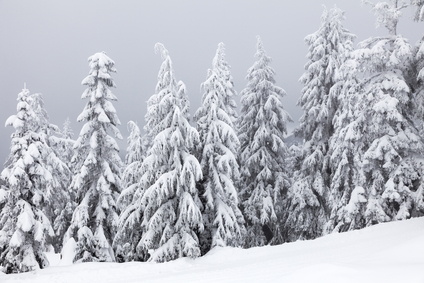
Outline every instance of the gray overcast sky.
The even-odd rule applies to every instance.
[[[104,51],[115,61],[118,72],[114,77],[117,87],[114,91],[119,100],[115,105],[122,124],[120,128],[124,138],[128,135],[126,124],[129,120],[135,120],[143,127],[147,100],[154,92],[157,75],[161,62],[160,56],[154,54],[153,47],[156,42],[163,42],[170,52],[177,78],[187,84],[192,114],[201,102],[200,83],[204,81],[219,42],[225,42],[227,59],[231,66],[237,92],[244,88],[246,71],[253,64],[255,51],[256,35],[261,35],[267,54],[273,58],[272,66],[276,71],[277,84],[286,90],[285,107],[295,121],[289,128],[294,127],[302,112],[295,106],[300,94],[301,86],[298,81],[306,61],[307,47],[304,42],[304,37],[318,29],[324,3],[329,9],[335,5],[346,11],[345,27],[358,36],[356,43],[371,36],[387,34],[383,28],[376,29],[374,17],[369,7],[361,5],[360,0],[159,0],[152,1],[129,0],[0,0],[0,162],[5,161],[9,152],[11,128],[2,127],[8,116],[16,113],[16,99],[25,82],[32,93],[42,93],[51,122],[60,126],[68,116],[71,120],[76,137],[82,125],[75,121],[87,101],[79,99],[84,89],[80,82],[89,73],[87,58],[96,52]],[[414,44],[423,34],[423,24],[412,22],[412,10],[406,10],[398,31]],[[122,141],[120,150],[125,150],[126,144]]]

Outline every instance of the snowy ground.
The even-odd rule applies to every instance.
[[[160,264],[152,263],[88,263],[65,266],[66,262],[60,262],[57,257],[50,255],[53,266],[46,269],[24,274],[10,275],[0,274],[0,282],[32,282],[36,283],[63,282],[79,283],[84,282],[186,282],[297,282],[325,282],[386,283],[393,282],[424,283],[424,217],[407,221],[384,224],[353,232],[331,235],[312,241],[297,242],[275,247],[265,247],[246,250],[231,248],[216,249],[204,257],[196,260],[182,259],[172,262]]]

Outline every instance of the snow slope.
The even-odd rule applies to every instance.
[[[279,246],[256,248],[245,250],[233,248],[223,248],[215,249],[207,255],[196,260],[182,259],[162,264],[152,263],[88,263],[65,266],[57,258],[51,257],[55,266],[29,273],[12,275],[0,274],[0,283],[17,282],[43,283],[48,282],[100,282],[104,283],[113,282],[286,282],[325,282],[386,283],[393,282],[424,283],[424,217],[407,221],[382,224],[361,230],[347,233],[329,235],[316,240],[292,243]]]

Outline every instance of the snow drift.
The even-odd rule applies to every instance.
[[[116,263],[84,263],[64,266],[57,256],[49,256],[53,266],[46,269],[22,274],[7,275],[0,273],[0,282],[30,282],[34,283],[55,282],[170,282],[308,282],[362,282],[395,282],[424,283],[424,217],[411,220],[381,224],[361,230],[338,234],[333,234],[311,241],[303,241],[276,246],[270,246],[245,250],[234,248],[216,248],[204,257],[195,260],[181,259],[166,263],[142,263],[136,262],[120,264]],[[64,261],[69,260],[64,256]]]

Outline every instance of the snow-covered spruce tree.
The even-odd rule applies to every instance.
[[[121,194],[118,200],[118,206],[120,210],[124,210],[131,201],[134,191],[138,184],[140,180],[141,176],[141,165],[144,158],[145,152],[143,145],[143,141],[140,130],[137,124],[132,121],[128,121],[127,126],[130,133],[127,139],[127,148],[125,160],[125,168],[122,175],[122,182],[124,190]]]
[[[55,234],[51,242],[57,252],[60,251],[64,234],[69,225],[74,207],[72,200],[73,193],[69,190],[72,174],[67,162],[62,155],[62,148],[68,144],[63,138],[59,128],[55,125],[50,123],[47,113],[44,107],[44,101],[41,94],[34,94],[32,97],[32,106],[35,113],[36,121],[38,128],[38,133],[42,135],[47,147],[47,151],[43,159],[48,171],[52,174],[50,201],[43,209],[46,214],[53,225]]]
[[[247,229],[246,246],[250,247],[264,245],[268,243],[278,244],[283,242],[281,229],[282,203],[290,183],[286,165],[286,159],[288,155],[288,150],[283,140],[284,136],[287,132],[286,123],[292,120],[283,107],[282,98],[285,94],[283,89],[275,85],[274,71],[269,65],[272,59],[266,55],[261,39],[258,37],[257,43],[256,62],[248,71],[247,80],[247,86],[241,93],[241,102],[242,106],[239,124],[240,155],[241,173],[241,198]]]
[[[220,42],[212,63],[212,69],[209,69],[207,79],[201,86],[204,92],[201,107],[197,110],[195,117],[200,138],[200,158],[203,175],[203,179],[200,183],[201,198],[203,203],[203,217],[205,228],[201,238],[202,254],[217,246],[240,246],[244,228],[244,222],[242,214],[238,206],[238,192],[236,186],[239,180],[239,166],[237,162],[237,155],[240,144],[234,126],[233,119],[235,102],[232,97],[235,93],[228,64],[225,60],[225,53],[224,44]]]
[[[333,61],[333,64],[329,64],[332,71],[331,81],[332,85],[329,90],[330,106],[334,108],[331,120],[333,131],[328,142],[328,146],[327,157],[331,175],[329,175],[329,193],[326,200],[329,212],[329,220],[325,226],[324,233],[332,232],[340,222],[339,216],[340,212],[340,208],[346,205],[354,188],[354,184],[357,180],[358,154],[351,139],[355,136],[360,135],[355,127],[345,127],[352,121],[354,114],[354,106],[357,102],[357,80],[350,71],[348,60],[351,56],[353,49],[353,40],[356,37],[343,27],[344,12],[336,7],[324,12],[328,18],[326,22],[328,26],[328,39],[331,43],[332,48],[328,50],[329,55],[325,60]]]
[[[118,208],[121,212],[126,211],[128,207],[133,201],[134,195],[136,199],[140,198],[137,192],[140,188],[139,183],[142,175],[141,168],[142,161],[144,160],[145,150],[142,136],[138,126],[134,121],[129,121],[127,125],[130,134],[126,141],[128,145],[125,160],[126,165],[122,175],[123,190],[118,198],[117,203]],[[118,226],[116,235],[113,244],[116,254],[117,261],[126,262],[136,260],[145,260],[145,257],[135,252],[136,246],[133,242],[134,232],[141,238],[141,231],[140,227],[133,227],[130,229],[126,226],[125,217],[123,217]]]
[[[360,217],[356,217],[350,218],[353,212],[359,209],[360,203],[364,200],[363,193],[363,189],[361,186],[363,177],[360,170],[363,153],[363,148],[358,146],[358,142],[362,136],[362,128],[355,122],[358,112],[358,106],[361,102],[360,89],[359,83],[352,68],[355,64],[348,58],[339,71],[341,80],[332,87],[330,93],[338,102],[338,106],[333,119],[334,133],[330,140],[329,150],[331,171],[332,173],[331,177],[329,201],[331,204],[331,212],[329,220],[325,227],[324,233],[341,232],[358,228],[362,225]]]
[[[146,166],[139,168],[138,173],[145,177],[144,181],[140,178],[138,183],[135,183],[130,189],[126,189],[120,194],[119,203],[125,203],[126,208],[122,208],[120,217],[118,230],[114,241],[114,245],[119,257],[119,261],[130,261],[134,260],[141,261],[145,261],[149,259],[149,253],[141,241],[143,233],[141,229],[145,207],[142,205],[141,200],[144,194],[145,189],[151,186],[161,173],[154,168],[150,168]],[[162,103],[164,97],[172,91],[177,89],[184,91],[185,87],[181,82],[177,83],[175,77],[171,59],[168,55],[164,60],[158,74],[158,81],[156,85],[155,93],[151,96],[147,102],[147,112],[145,116],[146,124],[144,127],[145,134],[142,138],[142,146],[146,149],[144,153],[148,156],[151,151],[153,141],[157,135],[166,128],[169,121],[164,120],[167,117],[170,106],[164,107]],[[158,44],[155,48],[156,52],[161,52],[160,48]]]
[[[414,69],[413,78],[415,79],[415,83],[414,87],[415,93],[414,95],[415,99],[414,103],[417,107],[415,120],[421,137],[424,136],[424,72],[424,36],[418,43],[415,49],[414,56]],[[424,173],[424,162],[420,162],[419,166],[423,166],[423,168],[419,175],[420,179],[422,180],[418,189],[415,193],[415,202],[414,206],[416,211],[411,214],[413,216],[418,216],[424,214]],[[414,18],[416,22],[424,21],[424,0],[413,0],[412,2],[416,7],[416,17]]]
[[[330,181],[332,173],[330,165],[329,142],[330,138],[334,133],[333,118],[338,106],[338,100],[330,95],[330,90],[338,81],[339,69],[351,47],[354,36],[344,29],[342,24],[343,12],[336,8],[329,10],[325,9],[321,18],[321,25],[316,32],[307,36],[305,40],[309,47],[308,56],[309,60],[305,67],[305,72],[300,79],[303,85],[302,94],[298,104],[303,109],[304,113],[300,120],[300,124],[294,134],[304,139],[303,156],[298,160],[302,163],[296,166],[299,170],[294,173],[294,185],[289,189],[287,208],[290,212],[285,223],[286,240],[291,241],[299,239],[312,239],[322,234],[323,228],[329,217],[332,205],[330,201]]]
[[[120,229],[126,229],[131,241],[131,250],[134,258],[145,259],[147,256],[150,261],[163,262],[186,256],[192,258],[200,256],[198,235],[203,229],[203,223],[200,209],[201,205],[196,186],[196,182],[202,178],[201,166],[192,153],[199,140],[198,131],[188,123],[188,101],[185,91],[185,85],[181,82],[176,82],[171,60],[168,52],[162,44],[157,43],[155,47],[156,51],[161,53],[163,61],[159,72],[156,92],[149,101],[146,119],[148,123],[148,131],[152,138],[152,146],[148,151],[141,168],[142,176],[139,186],[134,195],[132,203],[122,213],[120,220]],[[154,99],[154,104],[150,103]]]
[[[114,261],[115,257],[111,246],[118,221],[118,216],[116,210],[116,200],[121,190],[120,174],[122,162],[118,154],[119,148],[114,138],[122,139],[121,135],[117,127],[120,123],[114,107],[111,101],[117,100],[116,96],[109,89],[115,86],[110,73],[115,71],[114,62],[102,51],[88,58],[90,69],[89,75],[81,82],[88,87],[81,97],[90,99],[77,120],[85,123],[74,146],[75,152],[74,158],[77,162],[75,166],[75,174],[72,181],[72,188],[77,194],[76,198],[77,206],[73,214],[71,224],[65,236],[65,240],[73,237],[77,243],[77,248],[74,262],[99,261]]]
[[[45,213],[45,209],[50,205],[56,205],[51,203],[53,194],[53,177],[45,161],[46,157],[50,151],[46,143],[38,117],[34,107],[34,95],[30,95],[29,90],[25,88],[18,95],[17,114],[9,117],[5,125],[14,127],[15,131],[12,135],[11,150],[5,169],[1,172],[1,178],[7,185],[1,189],[1,200],[3,208],[0,214],[0,266],[3,266],[6,273],[12,273],[25,272],[48,266],[48,261],[44,254],[48,247],[49,241],[54,234],[49,217]]]
[[[374,4],[369,2],[377,16],[377,23],[388,28],[389,36],[368,39],[359,44],[360,48],[352,53],[353,62],[351,71],[359,80],[359,94],[355,108],[355,117],[347,127],[355,130],[357,134],[352,138],[357,154],[363,153],[361,160],[359,185],[353,191],[349,200],[340,211],[340,217],[346,230],[360,228],[382,222],[409,218],[414,209],[414,193],[420,185],[419,176],[421,170],[417,162],[423,150],[423,145],[413,121],[415,108],[411,86],[410,70],[412,62],[412,48],[406,39],[396,33],[396,28],[401,12],[406,5],[394,0],[389,3],[381,2]]]

